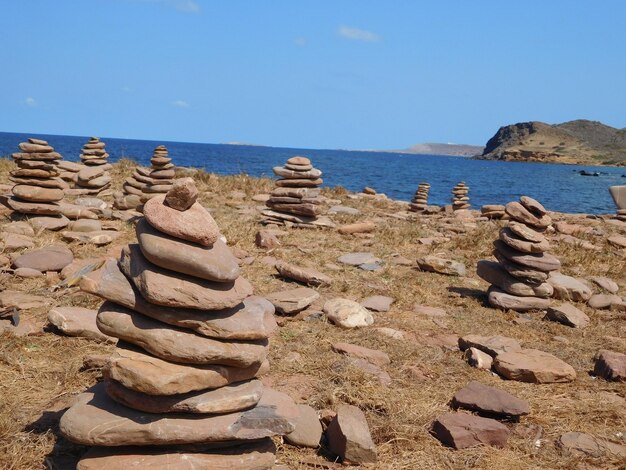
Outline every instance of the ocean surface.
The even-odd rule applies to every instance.
[[[295,155],[303,155],[312,159],[313,164],[323,172],[324,186],[342,186],[353,191],[360,191],[365,186],[370,186],[392,198],[409,201],[421,181],[431,183],[429,203],[440,205],[451,203],[451,188],[460,181],[465,181],[470,187],[470,201],[474,209],[486,204],[504,204],[523,195],[533,196],[551,210],[576,213],[614,213],[616,209],[608,192],[608,186],[626,184],[626,168],[602,167],[472,160],[461,157],[336,150],[319,150],[236,145],[134,140],[100,137],[105,143],[112,162],[124,157],[131,158],[147,166],[155,146],[165,144],[175,165],[199,168],[221,175],[245,173],[254,176],[274,177],[271,167],[283,165],[286,159]],[[89,138],[84,136],[29,135],[14,133],[0,133],[0,156],[7,156],[18,150],[17,144],[29,137],[38,137],[46,140],[69,161],[77,161],[82,146]],[[599,176],[580,176],[579,170],[599,172]]]

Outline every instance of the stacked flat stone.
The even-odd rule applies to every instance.
[[[161,145],[154,149],[150,168],[141,167],[137,167],[134,171],[131,177],[127,178],[123,186],[123,193],[138,196],[143,203],[154,197],[167,193],[172,187],[175,175],[175,168],[168,156],[168,152],[165,146]]]
[[[453,189],[452,192],[453,197],[452,202],[453,210],[467,209],[470,207],[469,198],[469,187],[462,181],[457,184]]]
[[[498,240],[494,242],[494,252],[497,262],[482,260],[478,262],[477,274],[491,285],[488,294],[489,303],[495,307],[517,311],[539,310],[546,309],[550,304],[550,298],[555,290],[547,281],[552,271],[557,271],[561,265],[559,259],[548,252],[550,245],[544,234],[545,230],[551,225],[552,221],[545,209],[539,202],[524,195],[519,202],[510,202],[504,208],[510,220],[508,227],[501,229]]]
[[[626,185],[610,186],[609,191],[612,197],[617,209],[616,218],[622,221],[626,221]]]
[[[493,219],[497,220],[502,219],[507,219],[508,217],[506,214],[504,205],[493,205],[483,205],[481,208],[481,215],[489,219]]]
[[[318,217],[322,212],[322,200],[319,187],[323,182],[321,178],[322,172],[314,167],[308,158],[300,156],[294,156],[282,167],[274,167],[273,172],[281,178],[276,181],[276,187],[271,193],[266,205],[269,209],[262,211],[265,218],[262,222],[266,224],[291,225],[298,227],[314,226]]]
[[[426,183],[419,183],[418,187],[411,203],[409,207],[411,211],[416,212],[421,212],[425,210],[428,204],[428,195],[430,187],[430,184]]]
[[[208,212],[196,201],[197,190],[190,177],[177,181],[166,195],[158,195],[145,203],[144,214],[135,227],[139,243],[124,246],[119,261],[110,258],[99,271],[88,274],[81,281],[81,289],[105,299],[97,314],[97,324],[101,332],[120,339],[103,372],[104,381],[80,396],[60,421],[60,431],[73,442],[98,447],[87,452],[78,465],[77,470],[143,468],[194,468],[271,469],[275,461],[275,449],[270,437],[292,432],[299,410],[288,396],[265,387],[257,377],[268,370],[268,338],[276,328],[273,305],[264,298],[252,296],[252,286],[241,276],[237,260],[220,237],[218,227]]]
[[[44,140],[29,138],[28,141],[18,144],[21,152],[13,153],[12,157],[19,168],[10,172],[9,180],[15,184],[12,189],[12,196],[7,201],[8,206],[15,211],[24,214],[41,215],[48,216],[61,214],[61,207],[60,202],[64,197],[64,190],[68,188],[68,184],[60,178],[57,164],[63,157],[57,152]]]
[[[104,142],[100,141],[99,137],[91,137],[89,141],[84,145],[80,157],[80,159],[84,166],[76,175],[76,183],[78,188],[82,189],[81,194],[97,195],[111,186],[112,178],[108,172],[112,167],[108,162],[109,155],[106,151]]]

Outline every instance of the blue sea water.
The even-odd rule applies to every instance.
[[[485,204],[504,204],[523,195],[529,195],[539,200],[550,210],[577,213],[614,213],[616,209],[607,190],[610,185],[626,184],[626,168],[602,167],[472,160],[460,157],[335,150],[319,150],[236,145],[133,140],[102,137],[113,162],[123,157],[130,157],[142,164],[148,165],[154,147],[161,144],[166,145],[175,165],[202,168],[210,172],[224,175],[244,173],[254,176],[273,177],[272,167],[284,164],[285,160],[294,155],[303,155],[312,159],[314,166],[323,171],[324,186],[342,186],[353,191],[359,191],[365,186],[370,186],[394,199],[410,201],[420,181],[431,183],[429,203],[440,205],[450,203],[452,186],[463,180],[470,186],[470,202],[475,209]],[[18,151],[17,145],[30,137],[38,137],[46,140],[69,161],[77,161],[82,146],[88,138],[83,136],[31,135],[13,133],[0,133],[0,157]],[[578,175],[580,170],[600,172],[600,176],[594,177]]]

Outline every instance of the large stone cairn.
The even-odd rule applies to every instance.
[[[294,156],[282,167],[274,167],[273,172],[281,178],[276,181],[276,188],[271,192],[270,197],[266,204],[269,210],[262,211],[265,219],[261,222],[265,224],[292,225],[296,227],[308,227],[315,226],[315,222],[322,211],[322,200],[319,187],[323,182],[321,178],[322,172],[313,167],[309,159],[301,156]]]
[[[477,274],[491,285],[488,294],[489,303],[495,307],[517,311],[540,310],[548,307],[554,291],[553,286],[547,282],[551,272],[560,269],[560,261],[548,252],[550,245],[544,234],[545,230],[551,225],[552,221],[545,209],[539,202],[524,195],[519,202],[510,202],[504,208],[510,220],[508,226],[501,229],[498,240],[494,242],[494,252],[497,262],[482,260],[478,262]]]
[[[467,209],[470,207],[469,198],[469,187],[464,183],[466,182],[461,181],[453,188],[452,193],[453,196],[452,201],[453,210],[458,210]]]
[[[56,166],[62,156],[57,152],[44,140],[29,138],[28,141],[18,144],[21,152],[13,153],[12,157],[19,168],[10,172],[9,180],[16,184],[12,189],[12,196],[6,201],[10,208],[17,212],[24,214],[49,216],[61,214],[61,202],[64,197],[64,190],[68,188],[68,184],[59,177],[59,172]]]
[[[411,203],[409,207],[411,211],[416,212],[421,212],[425,210],[427,206],[428,202],[428,196],[430,188],[430,183],[419,183],[418,187]]]
[[[252,296],[252,286],[241,276],[237,260],[221,239],[218,227],[210,215],[196,200],[198,192],[191,177],[177,181],[166,195],[158,195],[145,203],[143,216],[136,224],[138,243],[124,246],[119,262],[110,258],[100,270],[89,274],[81,279],[81,289],[105,299],[97,314],[97,325],[104,334],[120,339],[103,372],[104,381],[80,396],[60,421],[60,431],[73,442],[98,447],[89,451],[78,464],[78,470],[109,468],[201,468],[268,469],[274,466],[275,450],[270,437],[290,433],[294,428],[293,420],[298,417],[297,407],[288,396],[264,387],[257,377],[268,370],[268,338],[275,329],[274,308],[266,299]]]
[[[105,145],[98,137],[91,137],[89,141],[84,145],[80,157],[80,159],[84,166],[77,174],[76,181],[78,188],[82,189],[83,194],[97,195],[111,186],[112,179],[108,172],[112,168],[108,161],[109,154],[106,152]]]

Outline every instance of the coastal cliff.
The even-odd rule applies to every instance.
[[[611,127],[596,121],[576,120],[554,125],[536,121],[519,123],[501,127],[487,143],[482,154],[474,158],[493,160],[519,161],[595,165],[626,166],[626,128],[620,129]]]

